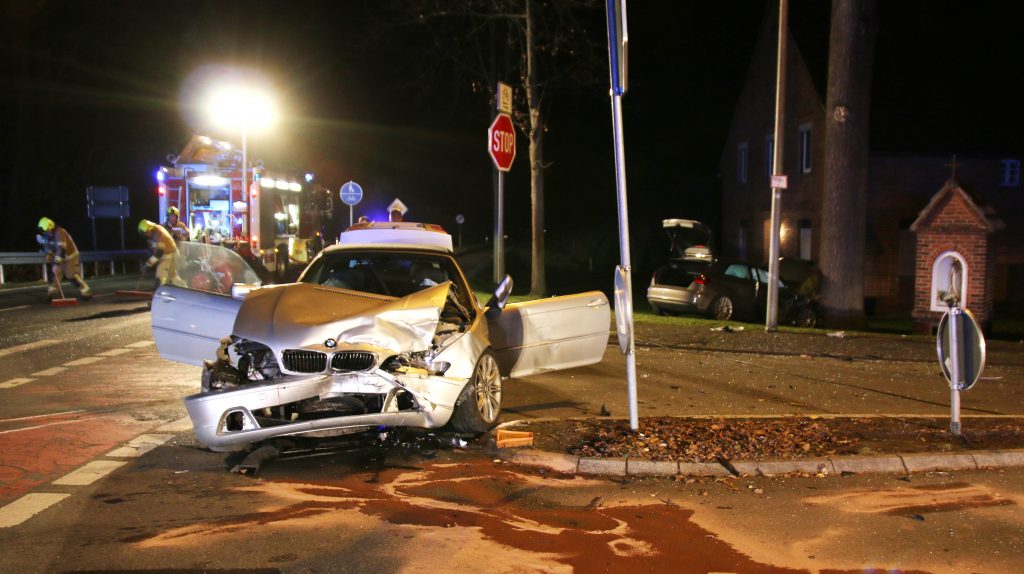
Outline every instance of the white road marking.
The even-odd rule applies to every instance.
[[[55,417],[79,413],[85,411],[82,409],[52,413],[5,419],[0,419],[0,423],[12,422],[17,421],[51,417]]]
[[[105,357],[95,356],[91,356],[71,361],[63,364],[63,366],[69,367],[74,366],[82,366],[92,364],[101,361],[105,359]]]
[[[116,356],[131,352],[133,349],[123,348],[117,348],[102,352],[98,353],[97,352],[97,356],[110,357]]]
[[[46,493],[29,493],[12,502],[0,509],[0,528],[6,528],[18,525],[46,509],[70,496],[70,494]]]
[[[68,424],[82,422],[102,417],[87,417],[89,418],[84,418],[65,421],[60,421],[39,425],[8,430],[4,431],[0,431],[0,435],[37,429],[52,426]]]
[[[143,434],[129,441],[126,446],[121,447],[109,452],[106,456],[118,458],[128,458],[140,456],[148,452],[165,443],[176,435],[171,434]]]
[[[126,345],[124,347],[133,348],[141,348],[149,346],[154,344],[154,340],[146,340],[144,341],[140,341]]]
[[[60,374],[67,370],[66,368],[62,367],[52,367],[52,368],[37,372],[32,374],[31,376],[36,377],[46,377],[55,375]]]
[[[15,378],[6,381],[0,384],[0,388],[13,388],[33,381],[36,379],[28,378]]]
[[[97,460],[88,463],[81,467],[54,481],[53,485],[72,486],[82,486],[89,485],[107,475],[127,463],[120,461]]]
[[[0,312],[10,311],[15,310],[27,308],[30,306],[28,305],[20,305],[22,306],[17,306],[13,307],[5,308],[0,309]]]
[[[192,430],[193,426],[190,417],[186,416],[182,418],[165,424],[155,429],[158,432],[177,433]]]
[[[43,339],[36,341],[3,349],[0,349],[0,357],[6,356],[55,344],[60,343],[60,340],[52,339]]]

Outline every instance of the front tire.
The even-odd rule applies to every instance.
[[[485,351],[479,358],[470,381],[466,384],[457,400],[449,425],[457,432],[478,433],[486,432],[496,424],[500,413],[502,393],[502,377],[495,358],[490,351]]]
[[[711,309],[711,317],[717,320],[726,321],[733,319],[734,309],[734,304],[730,297],[723,295],[717,298],[712,302]]]

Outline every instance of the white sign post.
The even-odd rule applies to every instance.
[[[627,391],[629,407],[629,421],[631,430],[639,430],[638,416],[635,356],[635,341],[633,332],[630,248],[629,235],[621,98],[626,90],[627,83],[626,72],[627,68],[626,59],[628,43],[628,33],[626,27],[626,0],[607,0],[607,13],[614,151],[617,192],[621,264],[616,272],[616,319],[622,350],[626,357]]]
[[[494,280],[496,284],[501,281],[505,273],[504,262],[504,236],[503,223],[504,173],[509,171],[516,155],[516,141],[514,125],[508,113],[499,112],[488,129],[488,151],[497,171],[496,217],[494,235]]]

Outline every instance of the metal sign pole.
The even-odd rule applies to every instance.
[[[351,204],[350,207],[350,228],[353,224],[354,210],[354,208]]]
[[[780,0],[779,19],[779,32],[777,54],[776,102],[775,111],[775,125],[773,137],[773,176],[782,175],[783,171],[784,134],[785,122],[785,97],[788,0]],[[781,209],[782,197],[781,188],[774,177],[772,183],[771,222],[768,269],[769,275],[769,284],[767,288],[766,332],[776,332],[778,324],[778,296],[780,243]]]
[[[504,232],[504,172],[496,169],[497,175],[496,221],[495,224],[493,249],[495,265],[494,282],[498,284],[504,277],[506,272],[505,267]]]
[[[960,408],[960,391],[963,385],[962,365],[963,351],[960,336],[960,326],[962,322],[962,312],[958,305],[953,304],[950,308],[948,325],[949,329],[951,392],[951,412],[950,433],[954,436],[961,436]]]
[[[635,339],[632,322],[632,288],[628,212],[621,99],[626,90],[626,51],[628,45],[626,23],[626,11],[625,0],[607,0],[607,14],[611,87],[611,97],[615,164],[622,278],[624,293],[622,309],[616,309],[616,314],[625,313],[628,319],[624,326],[628,331],[628,338],[624,352],[626,359],[627,393],[629,408],[629,422],[631,430],[639,430],[635,353]]]

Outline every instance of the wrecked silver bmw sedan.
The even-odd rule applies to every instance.
[[[407,222],[358,224],[340,235],[340,243],[324,250],[301,275],[297,283],[250,288],[236,284],[229,295],[161,285],[153,294],[152,331],[162,357],[203,366],[201,392],[184,399],[198,439],[215,451],[238,451],[269,439],[283,437],[330,437],[384,427],[448,428],[460,432],[483,432],[496,424],[501,408],[503,379],[600,362],[608,341],[611,312],[606,297],[598,291],[505,305],[512,283],[507,276],[486,305],[480,304],[452,255],[451,237],[437,226]]]

